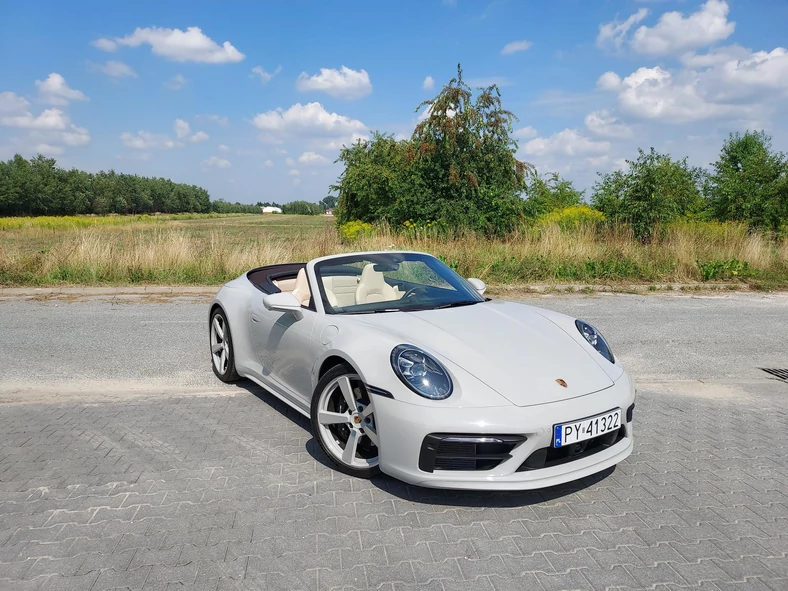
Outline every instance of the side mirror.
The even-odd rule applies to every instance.
[[[300,312],[302,308],[300,303],[296,297],[290,292],[279,292],[281,293],[267,294],[263,296],[263,304],[266,309],[285,312]]]
[[[467,280],[470,285],[481,295],[485,294],[486,287],[485,283],[481,280],[476,278],[468,278]]]

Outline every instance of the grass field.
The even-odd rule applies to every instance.
[[[340,242],[332,218],[316,216],[213,215],[128,216],[61,218],[0,218],[0,285],[11,286],[164,284],[220,284],[255,266],[281,262],[304,261],[320,256],[339,252],[393,248],[420,250],[433,253],[465,276],[479,277],[492,285],[518,285],[537,282],[609,284],[714,281],[744,281],[764,286],[788,287],[788,240],[776,243],[733,224],[677,225],[669,228],[662,242],[642,246],[624,231],[601,231],[585,228],[565,231],[554,225],[523,231],[504,240],[487,240],[470,235],[460,240],[448,240],[424,233],[399,234],[384,230],[348,245]]]

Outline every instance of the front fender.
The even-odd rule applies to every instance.
[[[326,344],[320,344],[320,353],[312,370],[313,391],[319,380],[319,371],[325,361],[331,357],[343,358],[358,374],[365,383],[387,391],[397,400],[420,406],[431,407],[486,407],[511,406],[510,402],[491,388],[460,367],[438,353],[423,347],[415,339],[405,343],[399,338],[367,326],[342,326],[348,323],[332,322],[330,326],[337,326],[337,335]],[[436,401],[422,397],[403,384],[393,370],[390,360],[391,351],[399,344],[410,344],[421,347],[441,362],[447,370],[453,383],[453,391],[451,396],[444,400]]]

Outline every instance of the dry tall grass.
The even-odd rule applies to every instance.
[[[518,232],[503,240],[487,240],[471,234],[452,241],[427,232],[397,233],[385,229],[348,245],[340,242],[333,225],[297,226],[300,230],[273,235],[260,225],[231,233],[219,227],[192,226],[155,223],[102,227],[74,228],[64,232],[31,227],[0,232],[0,284],[13,285],[166,283],[171,284],[218,284],[236,276],[253,267],[281,262],[304,261],[332,253],[393,248],[431,252],[465,276],[476,276],[492,284],[540,282],[681,282],[702,280],[701,266],[706,263],[719,265],[712,279],[751,277],[788,283],[788,240],[777,243],[735,224],[679,224],[667,229],[664,239],[654,244],[642,245],[623,229],[603,231],[586,226],[567,231],[554,224]],[[726,263],[735,260],[748,264],[731,275]]]

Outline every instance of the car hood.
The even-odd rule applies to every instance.
[[[358,321],[384,331],[391,336],[398,336],[403,343],[416,345],[460,367],[493,389],[516,406],[529,406],[564,400],[592,393],[612,386],[613,382],[593,356],[597,352],[585,348],[561,328],[541,314],[537,308],[511,302],[492,301],[469,306],[416,312],[393,312],[357,316]]]

